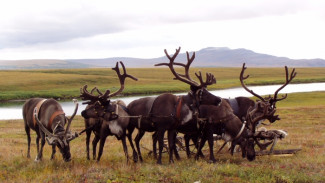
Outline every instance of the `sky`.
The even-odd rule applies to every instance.
[[[231,49],[244,48],[255,52],[298,59],[325,58],[325,1],[319,0],[173,0],[120,0],[116,1],[102,0],[30,0],[26,1],[20,0],[0,0],[0,60],[37,59],[68,59],[122,57],[153,58],[164,56],[164,48],[171,53],[181,45],[181,52],[190,51],[196,51],[208,47],[227,47]]]

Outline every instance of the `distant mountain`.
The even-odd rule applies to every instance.
[[[325,67],[325,60],[321,59],[292,59],[285,57],[278,57],[270,55],[258,53],[245,49],[230,49],[226,47],[209,47],[195,52],[196,58],[192,65],[194,67],[241,67],[244,61],[250,67],[283,67],[285,64],[289,67]],[[165,55],[158,58],[147,59],[123,57],[118,57],[98,59],[78,59],[58,60],[50,59],[20,60],[11,61],[5,60],[0,60],[0,69],[4,70],[15,69],[33,69],[78,68],[92,68],[113,67],[116,61],[122,61],[129,67],[139,68],[150,67],[154,67],[154,64],[164,62],[169,62]],[[176,62],[186,62],[186,53],[180,53],[176,59]],[[169,53],[173,55],[173,52]]]

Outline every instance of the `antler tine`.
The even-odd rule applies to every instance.
[[[250,75],[244,76],[244,72],[247,68],[246,66],[245,68],[245,63],[243,63],[242,69],[240,75],[239,79],[240,79],[241,84],[244,89],[256,97],[265,102],[265,99],[259,95],[254,92],[253,91],[253,90],[248,89],[244,83],[244,79],[245,81],[249,76]]]
[[[75,105],[75,109],[73,113],[69,119],[68,117],[68,122],[67,127],[65,133],[65,137],[69,131],[71,123],[76,114],[78,109],[78,104],[79,106],[78,101],[77,99],[73,99],[73,101]]]
[[[188,51],[186,52],[187,56],[187,64],[180,63],[174,62],[174,65],[178,65],[184,67],[185,69],[185,73],[184,75],[182,74],[178,74],[181,76],[186,78],[190,80],[192,80],[189,74],[190,65],[191,65],[195,58],[195,53],[194,51],[192,55],[190,58]]]
[[[124,65],[122,61],[118,62],[117,62],[115,67],[111,69],[114,70],[115,70],[120,81],[120,85],[121,85],[119,90],[111,94],[107,95],[107,98],[113,97],[117,95],[123,91],[124,89],[125,78],[126,79],[128,77],[136,81],[138,80],[137,78],[133,77],[133,76],[126,73],[126,70]],[[123,74],[121,74],[119,68],[118,64],[119,62],[122,66],[123,70]]]
[[[297,73],[296,74],[295,69],[294,67],[291,73],[289,78],[289,75],[288,68],[289,67],[285,66],[285,72],[286,78],[286,82],[277,90],[276,91],[273,98],[271,99],[270,99],[272,103],[273,107],[275,107],[276,102],[279,101],[280,101],[286,98],[287,96],[287,94],[283,95],[282,98],[278,99],[277,98],[278,92],[281,90],[293,80],[293,77],[294,79]]]
[[[199,84],[190,78],[189,74],[188,73],[190,65],[193,61],[195,57],[195,55],[194,53],[190,59],[188,55],[188,62],[186,65],[181,63],[174,63],[174,61],[177,55],[179,54],[181,47],[180,47],[176,50],[175,54],[171,57],[168,53],[166,49],[164,51],[166,55],[170,62],[168,63],[163,63],[155,64],[155,66],[168,66],[170,70],[175,77],[174,79],[179,80],[192,86],[199,86]],[[178,74],[175,70],[174,68],[174,64],[175,65],[183,66],[185,69],[186,70],[185,75]]]
[[[89,93],[87,89],[88,85],[84,85],[81,89],[80,87],[80,94],[81,92],[80,96],[82,100],[89,100],[94,101],[92,100],[97,100],[99,96],[96,96],[90,93]]]
[[[203,80],[202,75],[200,70],[198,75],[196,72],[195,74],[199,80],[200,82],[200,86],[198,87],[206,87],[207,85],[211,85],[216,83],[216,80],[213,74],[209,73],[206,73],[206,80],[204,83]]]
[[[103,93],[96,87],[94,87],[91,91],[90,93],[93,94],[94,91],[96,90],[98,94],[103,95]]]

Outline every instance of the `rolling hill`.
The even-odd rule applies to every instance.
[[[244,61],[250,67],[282,67],[286,65],[290,67],[325,67],[325,60],[321,59],[292,59],[285,57],[279,57],[255,52],[245,49],[230,49],[226,47],[209,47],[197,51],[195,60],[192,65],[194,67],[241,67]],[[69,59],[65,60],[45,59],[21,60],[0,60],[0,70],[25,69],[47,69],[70,68],[92,68],[113,67],[116,61],[122,61],[129,67],[137,68],[154,67],[154,64],[169,61],[164,54],[162,57],[147,59],[123,57],[118,57],[98,59]],[[177,62],[186,62],[186,53],[180,53],[176,59]]]

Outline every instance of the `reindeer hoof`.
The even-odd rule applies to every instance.
[[[138,162],[138,158],[137,157],[133,157],[133,160],[136,164]]]
[[[213,160],[210,160],[207,162],[212,164],[217,162],[216,161],[214,158]]]
[[[34,161],[35,162],[40,162],[41,160],[41,158],[40,160],[37,156]]]

